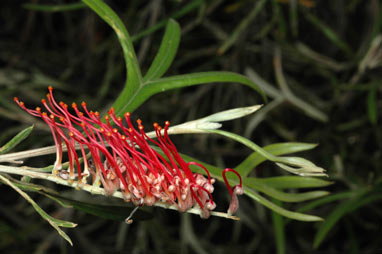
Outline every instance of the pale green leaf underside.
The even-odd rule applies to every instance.
[[[4,183],[8,185],[16,191],[32,205],[33,207],[41,216],[43,218],[53,227],[54,227],[61,236],[72,245],[73,245],[71,240],[67,234],[59,228],[62,227],[72,228],[77,226],[77,224],[67,221],[61,220],[54,218],[49,215],[43,210],[41,208],[30,196],[19,188],[8,179],[1,175],[0,176],[0,180]]]
[[[289,154],[293,153],[300,152],[312,149],[316,147],[316,144],[303,143],[293,142],[287,142],[281,143],[273,144],[263,147],[264,150],[276,156],[285,154]],[[249,156],[241,163],[235,168],[240,174],[245,176],[255,168],[259,164],[266,160],[266,158],[258,153],[254,152]]]
[[[15,136],[8,142],[3,146],[0,149],[0,154],[2,154],[6,153],[11,150],[21,142],[27,138],[29,136],[33,129],[33,126],[31,126],[25,129],[20,132]]]

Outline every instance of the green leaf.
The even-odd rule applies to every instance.
[[[83,212],[107,219],[113,220],[122,221],[127,217],[135,207],[134,207],[123,202],[122,205],[117,205],[112,202],[110,198],[98,198],[88,194],[84,192],[80,192],[82,193],[81,199],[75,199],[71,198],[66,195],[61,194],[52,189],[43,186],[11,179],[13,184],[19,188],[26,191],[30,191],[37,192],[48,197],[58,203],[62,206],[66,208],[72,208],[83,211]],[[152,218],[152,214],[143,208],[142,208],[134,213],[134,220],[146,220]],[[68,192],[69,195],[74,192]]]
[[[6,153],[12,149],[16,146],[21,142],[27,138],[32,131],[33,129],[33,125],[25,129],[20,132],[14,137],[6,144],[0,148],[0,154],[2,154]]]
[[[31,204],[36,211],[53,227],[54,227],[61,236],[72,245],[73,245],[72,241],[66,233],[59,228],[62,227],[72,228],[77,226],[77,224],[67,221],[61,220],[54,218],[49,215],[36,203],[34,201],[30,196],[19,188],[9,180],[3,176],[1,174],[0,176],[0,180],[11,187],[12,188],[16,191]]]
[[[369,190],[359,190],[355,191],[350,191],[333,194],[329,196],[321,198],[317,200],[309,202],[303,206],[297,209],[297,211],[302,212],[310,211],[311,210],[317,207],[339,200],[352,198],[358,195],[360,195],[355,192],[365,191],[367,192]]]
[[[261,181],[261,179],[250,177],[252,178],[243,178],[243,181],[245,185],[252,188],[256,190],[264,193],[278,200],[288,202],[301,202],[309,200],[318,198],[329,194],[329,192],[325,191],[313,191],[301,193],[286,193],[269,186]],[[299,177],[303,180],[305,179],[303,178]]]
[[[240,118],[246,116],[255,112],[259,110],[262,106],[263,105],[254,105],[252,106],[242,107],[226,110],[216,113],[210,115],[195,121],[199,122],[199,120],[202,120],[203,122],[218,123],[226,121],[228,121]]]
[[[374,85],[369,91],[367,99],[367,110],[370,123],[375,124],[377,123],[378,114],[377,105],[376,100],[377,102],[376,95],[376,89]]]
[[[287,171],[301,176],[328,176],[323,172],[326,171],[322,168],[317,166],[308,160],[300,157],[281,157],[275,156],[262,148],[250,140],[239,135],[229,132],[221,130],[215,130],[205,130],[208,132],[218,134],[232,139],[243,144],[252,149],[259,154],[269,160],[275,162],[278,166]]]
[[[280,6],[281,4],[276,0],[272,0],[272,14],[273,18],[277,23],[278,24],[277,31],[279,31],[275,34],[277,39],[277,40],[281,41],[285,40],[287,33],[288,33],[287,28],[288,24],[287,26],[286,18],[284,16],[284,12],[283,12],[281,7]]]
[[[101,201],[98,199],[94,199],[94,201],[88,201],[93,199],[90,195],[86,195],[86,198],[82,198],[81,200],[70,198],[60,195],[49,194],[43,194],[50,198],[59,203],[65,207],[72,207],[83,212],[106,219],[120,221],[124,221],[130,214],[134,210],[135,206],[127,205],[116,205],[108,203],[102,203],[107,201]],[[153,218],[152,214],[144,210],[144,208],[141,208],[135,212],[133,218],[135,220],[147,220]]]
[[[41,193],[42,192],[54,194],[58,195],[57,191],[54,190],[50,188],[40,185],[28,182],[22,181],[17,180],[9,177],[6,177],[10,179],[14,185],[21,189],[25,191],[32,192],[37,192]]]
[[[353,51],[347,43],[341,39],[340,38],[329,26],[324,23],[309,11],[304,11],[305,16],[308,21],[319,30],[335,45],[344,52],[350,57],[353,57],[354,55]]]
[[[315,208],[335,201],[347,199],[352,199],[362,194],[362,195],[368,192],[370,188],[364,188],[353,191],[349,191],[338,193],[333,194],[329,196],[324,197],[317,200],[311,201],[297,209],[298,212],[307,212],[312,210]],[[286,223],[287,224],[291,221],[287,220]]]
[[[261,94],[266,102],[266,97],[258,86],[246,77],[235,73],[225,72],[207,72],[181,75],[165,78],[158,79],[169,67],[175,55],[180,38],[179,33],[180,30],[175,21],[169,21],[168,27],[158,54],[143,81],[137,58],[134,51],[132,41],[123,23],[112,9],[101,0],[81,0],[92,9],[106,22],[112,27],[117,35],[123,50],[125,60],[128,79],[122,92],[120,93],[113,106],[117,115],[120,115],[128,111],[133,111],[150,97],[153,95],[167,90],[213,82],[233,82],[243,84],[251,87]],[[193,1],[192,8],[199,5],[200,1]]]
[[[154,79],[160,78],[168,69],[173,61],[177,51],[180,40],[181,32],[179,25],[174,19],[170,19],[167,24],[164,36],[161,43],[159,50],[155,58],[146,74],[143,79],[143,83],[144,82]]]
[[[278,177],[259,178],[258,180],[263,183],[270,187],[276,188],[278,189],[299,188],[309,188],[322,187],[327,186],[333,184],[333,182],[324,180],[317,178],[308,177],[292,176],[276,176]]]
[[[170,16],[170,18],[175,19],[180,18],[182,17],[196,8],[200,6],[204,3],[204,0],[193,0],[186,5],[181,9],[180,9]],[[167,24],[168,20],[167,18],[165,19],[160,21],[156,24],[149,28],[145,30],[141,31],[137,34],[132,36],[132,41],[135,42],[148,35],[158,30]]]
[[[361,195],[363,194],[361,191],[360,195],[356,196],[356,197],[341,203],[327,216],[325,221],[321,224],[315,236],[313,247],[318,248],[319,246],[330,231],[342,217],[349,213],[353,212],[358,209],[368,204],[376,201],[382,199],[381,191],[373,194],[369,194]]]
[[[289,211],[279,206],[265,198],[260,195],[255,191],[250,188],[244,188],[244,193],[256,201],[270,209],[286,217],[297,220],[302,221],[322,221],[323,219],[317,216],[305,214]]]
[[[260,0],[256,2],[256,5],[252,10],[247,16],[243,18],[239,25],[229,34],[231,34],[229,38],[220,46],[218,50],[218,54],[221,55],[225,53],[237,40],[239,38],[240,34],[247,30],[247,28],[257,16],[261,11],[265,5],[266,1],[268,0]]]
[[[284,218],[277,213],[272,211],[272,217],[273,225],[276,241],[277,252],[278,254],[282,254],[286,253],[285,244],[285,227]],[[282,205],[281,201],[273,200],[275,203],[281,207]]]
[[[140,69],[138,62],[131,39],[128,33],[124,24],[113,10],[106,4],[101,0],[81,0],[94,11],[107,23],[112,27],[116,34],[118,38],[123,51],[126,66],[127,80],[124,88],[114,105],[116,109],[120,107],[125,103],[126,97],[128,98],[137,92],[142,82],[142,77]]]
[[[237,73],[221,71],[220,72],[213,71],[209,72],[204,72],[188,74],[178,75],[168,77],[153,81],[147,83],[147,89],[151,90],[156,93],[166,91],[172,89],[181,88],[196,85],[208,83],[215,83],[219,82],[224,83],[237,83],[249,86],[256,91],[263,97],[264,101],[266,101],[265,95],[258,85],[245,76]]]
[[[299,152],[309,150],[314,148],[318,145],[314,144],[305,143],[291,142],[286,142],[284,143],[279,143],[273,144],[263,147],[264,150],[271,154],[276,156],[281,155]],[[256,152],[255,152],[250,155],[241,163],[235,168],[241,175],[246,176],[258,165],[267,159],[263,156]]]
[[[243,184],[244,194],[270,209],[288,218],[303,221],[321,221],[322,218],[312,215],[304,214],[296,212],[289,211],[277,205],[265,198],[258,194],[256,190],[252,189],[251,187],[247,185],[247,179],[243,176]],[[222,169],[208,164],[186,155],[180,154],[186,162],[192,161],[197,162],[201,164],[207,168],[211,175],[211,177],[215,178],[223,183],[222,173]],[[231,185],[234,184],[238,184],[238,179],[233,176],[233,174],[228,174],[227,177]],[[191,167],[191,171],[192,170],[197,173],[206,174],[203,170],[198,167]]]
[[[157,79],[152,81],[146,82],[141,90],[136,93],[132,96],[128,97],[127,95],[121,94],[114,106],[117,115],[123,114],[123,113],[128,111],[132,112],[134,110],[144,102],[150,97],[155,94],[166,91],[174,89],[209,83],[237,83],[249,86],[255,90],[260,94],[266,102],[265,96],[260,88],[254,83],[245,76],[236,73],[228,72],[201,72],[203,73],[198,73],[179,75]]]
[[[31,3],[25,4],[22,5],[23,8],[36,11],[51,12],[56,12],[69,11],[81,9],[85,7],[86,7],[86,5],[80,2],[79,3],[63,4],[53,4],[49,5],[39,4],[35,4]]]

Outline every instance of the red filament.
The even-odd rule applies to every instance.
[[[212,197],[214,179],[212,179],[208,170],[202,165],[196,162],[185,162],[179,154],[168,134],[170,122],[166,121],[163,128],[157,123],[153,124],[157,140],[147,137],[141,119],[136,120],[138,128],[134,127],[129,112],[125,113],[123,118],[116,115],[114,109],[110,109],[102,122],[99,112],[89,111],[85,102],[81,102],[81,108],[75,103],[71,104],[72,111],[68,109],[68,105],[62,102],[57,103],[53,96],[53,89],[50,85],[46,99],[40,100],[47,111],[45,113],[39,106],[35,110],[26,108],[23,102],[15,96],[14,101],[24,110],[30,114],[41,118],[49,127],[52,133],[57,155],[53,173],[61,175],[69,175],[69,179],[73,181],[77,180],[83,184],[88,184],[87,176],[92,174],[92,184],[102,184],[107,194],[112,195],[115,191],[120,190],[127,201],[131,201],[136,205],[153,205],[157,202],[163,202],[172,205],[176,205],[180,211],[185,211],[195,206],[199,206],[202,211],[200,215],[204,218],[209,217],[211,211],[216,207]],[[242,191],[241,177],[234,169],[224,169],[223,174],[224,180],[232,197]],[[240,178],[240,184],[231,189],[225,176],[226,172],[233,172]],[[69,163],[68,173],[61,173],[63,154],[63,143],[66,147]],[[207,178],[200,174],[190,171],[190,164],[199,167],[206,174]],[[81,156],[83,161],[83,167],[80,162]],[[236,212],[238,204],[234,204]],[[122,123],[124,119],[127,126]],[[84,150],[88,150],[88,156]]]

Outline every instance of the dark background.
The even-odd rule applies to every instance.
[[[240,29],[238,37],[224,53],[220,48],[234,33],[241,22],[245,22],[259,1],[204,1],[195,9],[177,19],[182,29],[182,38],[175,61],[166,75],[218,70],[244,73],[249,67],[280,92],[274,70],[275,49],[281,50],[283,72],[289,87],[295,96],[307,102],[327,116],[326,122],[307,115],[291,101],[286,100],[268,112],[256,128],[248,127],[253,116],[225,123],[223,128],[245,136],[262,146],[276,142],[293,141],[319,143],[319,147],[302,155],[326,169],[335,184],[327,188],[334,194],[369,188],[380,194],[382,130],[381,125],[381,74],[382,46],[375,38],[381,34],[382,19],[380,2],[376,0],[300,1],[268,0],[257,16]],[[18,109],[11,99],[15,96],[21,97],[29,105],[37,105],[46,92],[48,84],[55,86],[55,98],[67,102],[85,100],[91,109],[107,110],[122,89],[125,81],[124,60],[118,41],[110,27],[88,8],[62,12],[45,12],[28,10],[22,6],[27,3],[54,4],[74,3],[72,1],[2,1],[0,7],[0,145],[4,143],[22,129],[35,123],[35,129],[30,137],[16,148],[22,150],[52,145],[49,130],[40,122]],[[122,222],[102,219],[73,209],[65,209],[42,196],[30,194],[52,216],[78,223],[77,228],[66,230],[75,245],[71,248],[18,194],[5,185],[0,185],[0,253],[175,253],[275,253],[277,249],[270,211],[246,197],[241,197],[240,223],[217,218],[202,220],[197,216],[154,208],[153,219],[126,225]],[[313,249],[313,240],[320,223],[290,221],[285,228],[286,253],[382,253],[380,242],[382,210],[379,199],[344,213],[318,249]],[[133,113],[145,123],[169,120],[175,124],[199,118],[226,109],[263,103],[254,90],[237,84],[224,85],[208,84],[155,95]],[[252,152],[241,145],[215,136],[197,135],[183,135],[172,138],[181,152],[215,165],[234,167]],[[106,1],[123,20],[129,32],[133,36],[182,9],[189,1]],[[147,70],[159,47],[163,33],[162,29],[135,41],[134,45],[143,73]],[[325,218],[347,200],[339,200],[322,205],[309,212]],[[264,163],[254,171],[258,177],[279,175],[281,171],[271,163]],[[52,164],[54,156],[27,160],[25,164],[42,167]],[[218,185],[216,192],[223,192],[217,198],[218,202],[227,203],[228,198],[223,187]],[[370,55],[365,71],[358,71],[369,51]],[[316,52],[306,54],[298,47],[302,44]],[[287,209],[296,210],[300,204],[288,205]]]

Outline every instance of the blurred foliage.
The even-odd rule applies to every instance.
[[[180,25],[182,38],[174,61],[165,77],[176,75],[217,70],[241,73],[263,88],[269,99],[263,110],[253,116],[225,123],[223,128],[235,133],[245,133],[246,137],[263,146],[284,141],[318,143],[319,147],[303,154],[327,170],[333,183],[328,189],[334,194],[300,205],[273,201],[286,209],[307,212],[326,218],[324,222],[310,223],[288,220],[245,197],[241,198],[240,223],[216,218],[205,221],[195,216],[155,208],[155,219],[127,225],[122,222],[101,219],[75,210],[63,208],[45,197],[29,193],[34,200],[53,217],[76,222],[82,226],[71,230],[62,229],[73,240],[74,248],[70,246],[33,211],[33,207],[7,186],[0,185],[2,196],[0,206],[0,251],[6,253],[79,253],[210,253],[254,252],[267,253],[327,253],[377,253],[382,251],[378,236],[381,229],[381,156],[382,140],[381,115],[382,7],[378,0],[322,1],[295,0],[241,1],[156,1],[106,1],[122,20],[132,38],[143,74],[148,71],[159,49],[167,19],[173,17]],[[124,87],[126,73],[122,49],[112,29],[83,4],[75,1],[7,0],[1,2],[0,15],[0,118],[1,127],[0,144],[4,144],[26,127],[34,124],[34,133],[16,147],[20,150],[50,145],[52,141],[47,127],[18,109],[12,102],[13,96],[23,97],[29,105],[37,105],[47,86],[54,84],[57,96],[64,101],[86,101],[93,108],[106,109],[111,106]],[[258,104],[261,97],[248,87],[234,84],[222,86],[211,84],[198,87],[188,87],[155,95],[135,110],[134,115],[148,123],[168,119],[175,124],[199,118],[226,109]],[[186,135],[173,137],[181,152],[220,167],[234,167],[252,154],[251,150],[235,142],[213,135]],[[249,175],[267,178],[276,174],[274,165],[262,162]],[[44,168],[54,157],[28,159],[28,164]],[[289,183],[284,181],[272,190],[294,188],[292,177]],[[81,192],[73,191],[68,194],[75,200],[81,198]],[[218,197],[217,204],[224,204],[228,198]],[[216,192],[224,189],[218,186]]]

